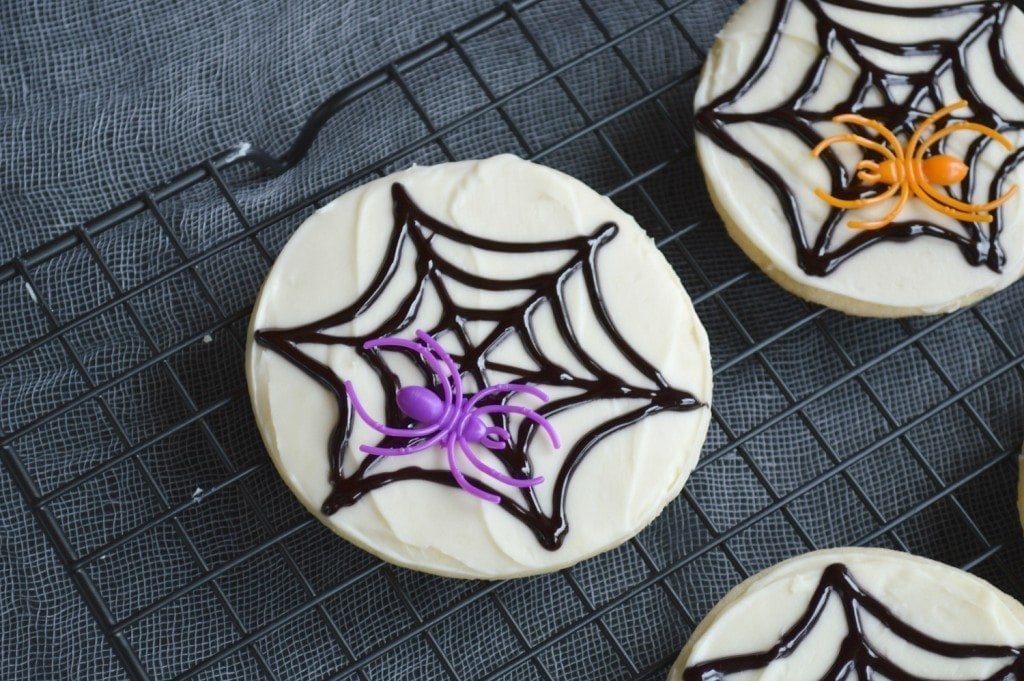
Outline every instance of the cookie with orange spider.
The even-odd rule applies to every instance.
[[[1024,273],[1024,118],[1024,13],[1012,4],[997,0],[937,0],[933,2],[879,3],[862,0],[747,0],[722,30],[709,54],[696,95],[697,151],[714,204],[734,242],[776,282],[802,298],[855,315],[895,317],[948,312],[977,301],[1016,282]]]

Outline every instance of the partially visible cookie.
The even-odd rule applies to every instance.
[[[941,313],[975,302],[1015,282],[1024,272],[1024,172],[1024,13],[1009,1],[933,0],[926,2],[864,2],[824,0],[747,0],[723,29],[709,54],[696,95],[697,151],[712,199],[731,237],[768,276],[798,296],[851,314],[888,317]]]
[[[671,670],[668,681],[700,681],[765,678],[798,681],[879,678],[896,681],[989,679],[1007,681],[1024,678],[1024,606],[978,577],[934,561],[884,549],[842,548],[806,554],[779,564],[743,582],[724,597],[697,628]]]

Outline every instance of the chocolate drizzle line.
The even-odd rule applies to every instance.
[[[853,578],[845,564],[833,564],[825,570],[807,609],[776,645],[764,652],[733,656],[703,663],[687,668],[683,674],[683,681],[720,681],[730,674],[765,669],[773,662],[791,656],[812,631],[824,612],[831,596],[840,598],[848,631],[840,646],[836,659],[821,677],[821,681],[841,681],[852,678],[869,681],[877,676],[892,681],[931,681],[903,669],[880,654],[866,638],[863,615],[868,614],[889,630],[915,647],[939,656],[955,659],[1007,659],[1007,665],[981,681],[1024,681],[1024,648],[1007,646],[948,642],[936,639],[905,623],[883,604],[862,589]]]
[[[967,64],[967,50],[980,41],[985,41],[996,80],[1011,93],[1024,102],[1024,84],[1016,77],[1007,63],[1005,25],[1013,4],[1005,0],[980,0],[942,7],[900,8],[895,1],[885,4],[856,0],[777,0],[769,31],[754,60],[739,82],[696,113],[696,128],[723,149],[746,162],[774,192],[790,228],[798,264],[809,276],[827,276],[849,258],[883,241],[905,242],[918,237],[933,237],[955,244],[969,264],[1001,273],[1007,260],[999,240],[1003,229],[1001,211],[996,210],[993,222],[983,227],[971,222],[961,222],[964,234],[921,220],[896,222],[875,231],[862,231],[834,249],[832,240],[845,212],[833,207],[810,242],[795,194],[783,176],[730,134],[729,125],[748,122],[771,126],[792,133],[811,149],[824,138],[814,127],[844,113],[857,113],[880,122],[904,140],[926,116],[961,97],[969,102],[973,120],[1003,132],[1024,130],[1024,121],[1005,119],[985,103],[970,75]],[[805,7],[815,18],[821,52],[801,78],[796,93],[774,108],[748,113],[738,113],[733,109],[772,67],[795,4]],[[904,18],[909,22],[963,15],[977,15],[960,37],[905,44],[892,43],[840,24],[830,17],[825,7],[845,9]],[[825,78],[832,51],[843,47],[861,70],[847,98],[826,111],[805,110]],[[850,200],[867,198],[878,191],[851,176],[831,149],[820,157],[830,174],[833,196]],[[924,72],[904,74],[887,72],[872,62],[864,47],[900,57],[935,56],[935,66]],[[1008,155],[995,174],[986,201],[999,197],[1006,179],[1024,159],[1024,147]],[[989,143],[981,138],[970,145],[964,161],[971,169]],[[972,172],[959,186],[960,197],[970,197],[976,184]],[[942,94],[939,81],[950,74],[957,92]],[[898,103],[892,93],[904,87],[910,91],[903,103]],[[870,94],[880,94],[882,105],[867,105]],[[857,133],[873,136],[870,131],[857,129]]]
[[[448,469],[429,470],[413,465],[386,472],[374,472],[380,457],[367,456],[352,474],[345,475],[343,465],[349,446],[353,412],[341,378],[328,367],[302,351],[302,344],[350,346],[376,373],[386,399],[385,422],[394,427],[414,427],[397,406],[398,378],[388,367],[381,352],[362,348],[368,339],[397,335],[412,325],[429,287],[435,291],[442,304],[441,319],[427,332],[434,336],[451,331],[462,348],[462,354],[451,353],[462,371],[471,375],[479,389],[487,385],[486,370],[514,374],[514,382],[574,388],[572,396],[554,399],[535,410],[544,417],[604,399],[633,399],[639,406],[588,430],[571,448],[553,482],[552,514],[545,514],[532,487],[505,495],[478,478],[470,478],[473,485],[500,496],[499,506],[532,530],[542,546],[552,551],[560,548],[569,526],[565,511],[568,484],[582,459],[603,438],[660,412],[688,412],[704,406],[693,394],[670,386],[662,374],[625,341],[608,314],[601,292],[597,262],[599,250],[616,236],[619,228],[611,222],[600,226],[589,236],[542,242],[504,242],[473,236],[429,216],[414,203],[400,183],[391,185],[394,221],[386,253],[373,281],[354,303],[315,322],[291,328],[256,330],[255,342],[281,355],[330,392],[340,414],[327,443],[332,491],[321,507],[326,516],[353,504],[370,491],[403,480],[420,480],[458,488]],[[582,275],[597,321],[618,350],[654,387],[635,386],[604,368],[583,348],[572,327],[564,296],[564,287],[572,277]],[[469,273],[441,255],[434,244],[441,239],[497,254],[566,253],[567,261],[557,269],[515,279],[493,279]],[[362,336],[345,336],[330,332],[370,310],[393,281],[405,253],[411,251],[416,280],[382,323]],[[563,343],[592,376],[578,377],[544,355],[533,322],[533,314],[549,304]],[[446,279],[486,291],[523,290],[529,294],[523,302],[501,309],[472,309],[461,306],[449,294]],[[533,476],[528,447],[537,430],[533,421],[523,420],[500,458],[510,476],[526,478]],[[492,361],[487,356],[515,334],[537,367],[526,369]],[[497,322],[495,327],[478,345],[471,342],[466,326],[473,321]],[[419,440],[382,437],[378,447],[404,446]],[[413,352],[409,354],[427,380],[433,374]],[[494,414],[495,425],[508,428],[507,416]]]

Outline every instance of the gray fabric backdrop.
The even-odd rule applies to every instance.
[[[0,7],[0,263],[156,184],[211,154],[245,141],[279,152],[289,143],[310,111],[342,85],[466,21],[497,3],[492,0],[430,0],[211,2],[182,0],[79,2],[15,0]]]
[[[313,108],[339,87],[496,5],[492,0],[375,0],[295,0],[264,2],[153,1],[68,2],[47,0],[14,0],[0,5],[0,262],[5,262],[218,151],[249,141],[275,152],[285,149]],[[4,469],[0,467],[0,679],[113,678],[123,673]]]
[[[1024,281],[958,315],[913,321],[856,319],[806,306],[761,275],[729,240],[712,210],[692,149],[692,97],[702,53],[739,0],[543,0],[461,42],[466,59],[448,50],[405,72],[405,82],[443,137],[433,142],[421,115],[394,82],[382,86],[333,119],[302,164],[278,178],[252,181],[251,166],[229,168],[229,187],[258,233],[240,234],[240,222],[211,178],[159,203],[164,226],[150,213],[133,216],[96,237],[97,257],[81,244],[31,265],[32,286],[19,275],[0,281],[0,437],[42,494],[57,494],[46,504],[144,669],[157,678],[172,677],[226,650],[226,658],[198,678],[256,678],[261,656],[280,678],[323,678],[371,655],[362,679],[474,678],[500,670],[504,679],[663,679],[666,667],[701,615],[741,578],[808,548],[863,543],[912,551],[975,571],[1020,598],[1024,544],[1015,511],[1016,453],[1024,434]],[[636,541],[561,573],[496,585],[479,585],[387,568],[331,534],[303,511],[267,463],[244,393],[241,350],[249,306],[272,257],[311,207],[282,217],[279,212],[368,166],[396,167],[502,152],[529,154],[606,192],[656,237],[690,292],[711,339],[716,373],[714,420],[701,463],[682,494]],[[247,141],[279,154],[313,109],[339,87],[494,6],[492,1],[193,3],[73,3],[9,0],[0,12],[0,263],[221,151]],[[124,673],[5,470],[0,465],[0,679],[120,678]],[[260,628],[322,596],[316,606],[265,632]],[[40,302],[46,300],[62,330],[52,338]],[[109,305],[116,286],[130,293],[130,304]],[[488,103],[511,92],[499,111]],[[208,416],[179,429],[201,409]]]

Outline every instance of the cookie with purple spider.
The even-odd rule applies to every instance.
[[[251,319],[246,370],[254,412],[266,447],[283,479],[306,508],[342,537],[392,563],[448,577],[495,579],[554,571],[619,545],[644,528],[679,494],[699,455],[710,417],[711,369],[706,336],[680,280],[649,236],[612,202],[567,175],[508,155],[489,159],[407,169],[352,190],[313,214],[286,244],[264,284]]]
[[[502,450],[512,444],[512,436],[505,427],[488,423],[488,415],[492,414],[503,424],[511,414],[519,414],[530,421],[529,427],[541,426],[556,449],[560,446],[558,435],[549,421],[534,410],[493,399],[502,394],[526,393],[547,403],[547,394],[529,384],[499,384],[486,387],[469,397],[464,392],[460,371],[452,358],[438,342],[422,330],[416,330],[416,336],[421,345],[394,337],[366,341],[363,349],[390,348],[410,350],[425,361],[433,373],[433,383],[439,386],[441,395],[434,389],[414,384],[402,387],[396,392],[396,402],[404,417],[415,425],[410,428],[389,427],[375,420],[361,403],[350,380],[344,384],[352,407],[364,422],[380,434],[406,441],[399,446],[373,446],[364,444],[359,447],[360,451],[375,457],[405,456],[425,451],[435,446],[443,447],[451,475],[461,489],[490,503],[500,503],[501,497],[472,484],[461,471],[458,456],[460,451],[475,469],[496,481],[516,488],[529,488],[544,482],[544,477],[513,477],[486,464],[474,452],[472,445],[477,444],[492,450]]]

